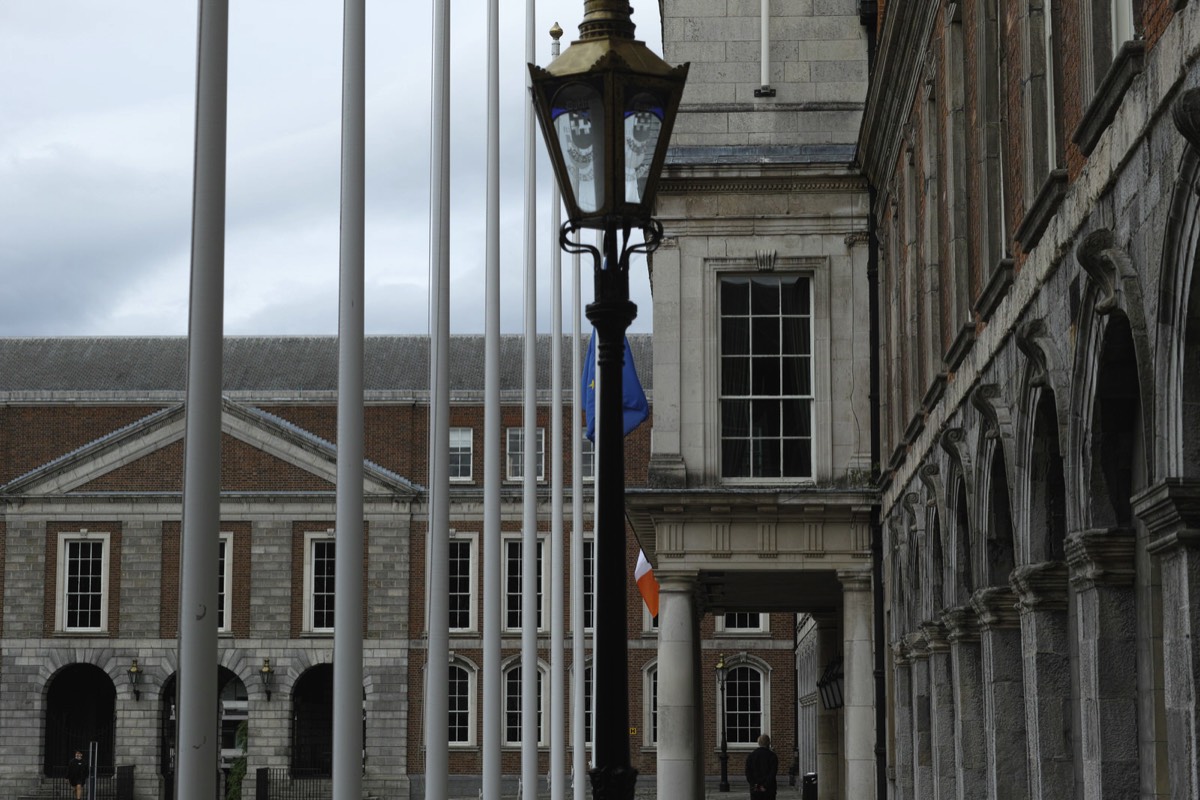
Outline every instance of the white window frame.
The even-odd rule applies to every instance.
[[[468,613],[469,619],[468,626],[464,628],[451,626],[448,630],[452,633],[461,633],[477,631],[477,608],[478,570],[478,534],[473,532],[461,532],[450,530],[449,539],[451,543],[466,542],[469,548],[468,567],[470,572],[469,581]],[[427,610],[429,606],[427,602],[426,606]]]
[[[583,620],[584,631],[589,632],[594,630],[596,606],[595,604],[596,594],[595,570],[596,566],[596,548],[594,535],[588,535],[583,538],[584,557],[583,562],[583,590],[584,603],[582,616]],[[591,564],[590,573],[588,567],[589,559]],[[591,552],[590,560],[588,556],[589,548]]]
[[[228,633],[232,631],[233,573],[233,565],[234,553],[232,532],[222,531],[219,535],[219,547],[224,549],[223,569],[218,574],[219,601],[223,598],[224,604],[218,603],[218,633]]]
[[[771,721],[770,717],[771,705],[770,687],[771,669],[764,661],[743,654],[739,657],[728,657],[726,662],[730,674],[737,668],[751,668],[759,674],[760,682],[760,733],[771,731]],[[725,709],[721,709],[722,695],[719,688],[715,693],[714,719],[718,721],[715,739],[720,742],[721,726],[724,725],[728,733],[728,721],[725,715]],[[757,747],[756,741],[748,742],[735,742],[729,738],[727,745],[729,750],[751,751]],[[727,703],[730,696],[727,685],[725,695]]]
[[[735,635],[752,634],[766,634],[770,632],[770,615],[765,612],[727,612],[715,615],[715,632],[721,634]],[[759,623],[757,627],[751,626],[729,626],[727,620],[727,614],[735,614],[737,613],[750,613],[757,614]]]
[[[714,456],[719,480],[728,484],[751,483],[806,483],[815,481],[822,469],[822,454],[818,453],[818,441],[821,424],[818,411],[825,386],[819,379],[819,359],[824,356],[817,337],[823,332],[818,329],[817,319],[820,285],[810,271],[801,269],[769,274],[748,271],[722,270],[717,272],[713,300],[717,368],[714,372],[714,385],[717,401],[714,405],[716,441]],[[753,385],[749,386],[750,395],[725,395],[722,379],[725,355],[722,344],[724,319],[734,316],[725,314],[721,304],[722,286],[726,280],[744,279],[752,282],[763,278],[773,278],[779,281],[797,279],[806,281],[808,286],[808,307],[805,314],[795,315],[807,321],[809,346],[807,355],[809,393],[805,395],[784,394],[782,383],[779,395],[761,396],[753,394]],[[807,403],[809,416],[808,430],[809,474],[796,476],[742,475],[726,475],[723,450],[725,441],[723,415],[725,401],[745,400],[751,402],[774,398],[796,400]],[[780,442],[781,452],[786,441],[795,437],[785,437],[782,428],[776,440]],[[761,319],[765,316],[749,314],[748,320]],[[748,359],[755,358],[752,343]],[[784,314],[775,314],[775,319],[784,319]]]
[[[646,665],[643,670],[643,724],[645,733],[643,740],[645,748],[657,748],[657,736],[658,706],[657,702],[658,664],[656,659]]]
[[[657,636],[659,631],[659,618],[651,615],[644,602],[642,602],[643,634],[653,636]]]
[[[332,626],[326,627],[315,627],[314,622],[315,607],[313,602],[314,596],[314,574],[313,555],[316,543],[326,541],[331,542],[335,541],[333,528],[324,532],[316,531],[304,533],[304,612],[303,629],[305,633],[316,634],[332,634],[334,630]]]
[[[1131,0],[1110,0],[1109,14],[1112,51],[1114,60],[1118,56],[1123,45],[1134,38],[1136,31]]]
[[[579,465],[582,482],[587,483],[593,483],[595,479],[595,443],[581,433],[581,464]]]
[[[523,440],[524,430],[523,425],[506,428],[505,459],[506,481],[515,482],[523,480],[524,455],[523,445],[519,450],[514,440],[519,438]],[[539,425],[536,430],[538,464],[537,469],[537,483],[545,482],[545,429]]]
[[[521,631],[521,625],[509,626],[508,619],[510,608],[508,586],[510,572],[509,567],[509,549],[511,542],[523,546],[523,538],[520,534],[502,537],[502,582],[503,586],[502,609],[503,632],[516,633]],[[539,604],[537,628],[539,632],[548,631],[549,621],[546,611],[545,599],[548,595],[549,572],[545,561],[547,536],[539,534],[537,538],[539,554],[537,559],[542,578],[538,583],[538,598]]]
[[[538,694],[538,739],[537,746],[540,748],[548,745],[548,740],[549,678],[547,666],[539,658],[536,665],[541,690]],[[509,739],[509,729],[507,717],[510,697],[509,690],[509,675],[513,670],[521,668],[521,659],[517,657],[504,664],[502,671],[502,739],[503,747],[511,749],[520,748],[521,741]],[[519,693],[515,699],[519,707],[522,698]]]
[[[464,449],[463,441],[455,442],[456,436],[461,439],[465,433],[466,475],[455,475],[452,468],[450,474],[450,482],[471,482],[473,478],[473,445],[474,429],[469,427],[453,427],[449,429],[450,451],[450,463],[453,465],[456,448],[460,451]]]
[[[109,578],[111,555],[111,535],[107,532],[96,532],[82,529],[77,531],[59,533],[57,543],[56,613],[55,628],[59,632],[80,633],[106,633],[108,629],[109,591]],[[68,627],[66,593],[67,585],[68,543],[82,541],[102,543],[101,560],[101,582],[99,619],[100,623],[98,627],[86,626]]]
[[[467,716],[468,736],[466,741],[448,741],[449,747],[453,749],[471,748],[476,746],[477,714],[477,684],[478,668],[470,661],[460,656],[452,655],[447,668],[459,668],[465,671],[467,675]]]

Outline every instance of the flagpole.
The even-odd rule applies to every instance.
[[[582,438],[580,424],[582,415],[581,306],[580,257],[577,249],[572,256],[571,290],[572,298],[572,420],[571,425],[572,465],[571,585],[572,664],[572,712],[571,717],[573,800],[585,800],[587,783],[586,733],[584,723],[586,708],[584,609],[583,509],[582,452]],[[572,236],[577,241],[577,233]]]
[[[333,795],[335,800],[356,800],[362,796],[363,609],[363,483],[364,233],[365,135],[365,0],[344,0],[340,258],[338,365],[335,583],[337,594],[334,610]]]
[[[537,652],[537,489],[536,320],[536,180],[535,117],[533,104],[527,102],[525,125],[525,188],[524,271],[525,309],[524,412],[522,577],[521,716],[521,784],[523,800],[536,800],[538,785],[537,765],[538,749],[537,725],[538,677]],[[535,0],[526,0],[526,62],[534,63],[534,36]],[[526,75],[526,91],[532,87]]]
[[[485,290],[485,352],[483,568],[483,753],[482,800],[500,800],[502,783],[502,692],[501,655],[502,562],[500,486],[503,478],[501,470],[503,448],[500,408],[500,355],[499,114],[499,0],[488,0],[487,152]]]
[[[564,643],[564,618],[560,606],[565,597],[563,522],[563,431],[562,407],[563,399],[562,374],[562,251],[556,244],[561,221],[561,202],[557,183],[553,183],[551,196],[552,308],[551,425],[552,463],[551,534],[549,541],[551,548],[551,571],[552,585],[547,610],[551,615],[551,642],[550,767],[549,771],[551,800],[564,800],[565,758],[565,742],[562,735],[565,730]],[[559,56],[559,39],[563,33],[556,23],[551,30],[551,61]]]
[[[197,67],[192,236],[184,460],[184,481],[179,605],[178,748],[176,796],[183,800],[210,800],[216,794],[217,748],[214,733],[217,729],[217,572],[220,520],[221,414],[225,221],[228,22],[228,0],[200,0],[198,7]]]
[[[445,800],[448,791],[449,595],[449,365],[450,129],[450,25],[449,0],[434,0],[433,13],[434,29],[431,158],[430,310],[429,501],[427,538],[428,558],[428,646],[425,676],[425,799]]]

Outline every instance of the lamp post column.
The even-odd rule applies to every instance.
[[[625,332],[636,315],[636,307],[629,299],[627,267],[618,256],[615,224],[605,229],[603,261],[595,272],[595,301],[587,306],[586,315],[597,331],[597,373],[596,564],[598,596],[595,626],[595,750],[596,766],[590,773],[595,800],[632,800],[638,771],[631,767],[629,747],[627,628],[627,569],[625,524],[622,377]]]
[[[726,721],[727,708],[725,699],[726,685],[726,669],[721,655],[717,669],[720,698],[719,718],[720,730],[720,773],[719,792],[730,792],[730,787],[728,776],[727,726]]]

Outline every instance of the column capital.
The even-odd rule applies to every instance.
[[[942,613],[942,619],[947,631],[947,639],[952,644],[960,642],[973,642],[978,641],[979,635],[978,618],[972,607],[969,604],[948,609]]]
[[[870,592],[872,589],[872,571],[869,569],[857,569],[853,570],[836,570],[837,579],[841,582],[844,592],[858,591],[859,592]]]
[[[660,591],[685,592],[695,592],[698,587],[698,572],[694,571],[684,572],[670,572],[658,573],[656,570],[655,577],[659,585]]]
[[[907,667],[910,663],[908,646],[904,638],[902,638],[892,643],[893,658],[894,664],[899,667]]]
[[[949,650],[948,632],[946,626],[942,623],[935,621],[926,621],[921,624],[921,629],[925,638],[928,651],[932,654],[943,653]]]
[[[1149,551],[1156,555],[1164,555],[1179,549],[1200,549],[1200,480],[1185,478],[1168,478],[1135,495],[1131,500],[1134,512],[1145,525],[1150,535]]]
[[[972,595],[971,604],[977,614],[981,630],[1006,629],[1019,627],[1019,615],[1017,611],[1015,595],[1011,587],[990,587],[978,590]]]
[[[1125,587],[1132,586],[1135,578],[1135,538],[1130,530],[1121,528],[1080,531],[1068,536],[1065,545],[1068,565],[1070,569],[1070,582],[1080,591],[1102,586]]]
[[[1066,612],[1068,605],[1068,570],[1064,561],[1050,561],[1018,567],[1010,576],[1013,588],[1018,596],[1018,608],[1021,614],[1043,611],[1050,612]]]
[[[907,649],[912,660],[924,660],[928,658],[929,654],[928,643],[922,630],[905,635],[904,639]]]

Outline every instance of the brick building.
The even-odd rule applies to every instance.
[[[882,440],[886,461],[881,500],[884,527],[890,795],[902,797],[1068,798],[1200,796],[1196,689],[1199,673],[1195,527],[1197,428],[1195,420],[1197,196],[1200,132],[1200,7],[1185,0],[916,0],[880,5],[873,31],[873,78],[859,141],[859,158],[872,187],[872,216],[878,240]]]
[[[169,797],[173,751],[186,341],[178,338],[1,340],[0,345],[0,588],[4,597],[0,640],[0,796],[34,795],[48,776],[59,774],[74,747],[98,740],[103,766],[135,765],[136,798]],[[229,768],[238,758],[237,729],[246,721],[246,797],[252,797],[257,769],[270,768],[272,781],[330,774],[334,525],[336,340],[298,337],[227,339],[223,412],[219,679],[222,710],[222,764]],[[423,337],[374,337],[367,340],[364,609],[365,788],[372,796],[420,796],[424,670],[428,340]],[[452,344],[452,507],[451,554],[452,786],[455,796],[476,796],[481,768],[482,624],[482,337],[456,337]],[[732,772],[738,775],[745,744],[770,725],[784,753],[792,751],[794,677],[791,668],[792,618],[783,614],[706,617],[701,636],[740,670],[730,676]],[[634,764],[652,785],[656,764],[657,630],[632,588],[628,607]],[[502,344],[506,478],[502,493],[504,529],[519,533],[521,525],[521,339],[506,336]],[[519,773],[519,670],[519,589],[503,596],[506,703],[504,769],[511,786]],[[539,529],[550,531],[549,395],[542,394],[539,412]],[[632,487],[646,484],[651,425],[648,421],[627,439],[627,479]],[[548,613],[569,615],[564,603],[550,601],[548,568],[541,595],[547,596],[538,653],[544,668],[550,662]],[[649,336],[633,336],[632,345],[653,402]],[[519,576],[520,538],[503,540],[505,582]],[[539,385],[549,385],[550,339],[538,342]],[[717,715],[715,674],[704,685],[707,714]],[[591,610],[590,540],[585,540],[586,607]],[[542,770],[550,737],[549,714],[541,714]],[[704,768],[717,774],[714,745]],[[576,681],[567,663],[568,692]],[[570,463],[563,477],[570,496]]]

